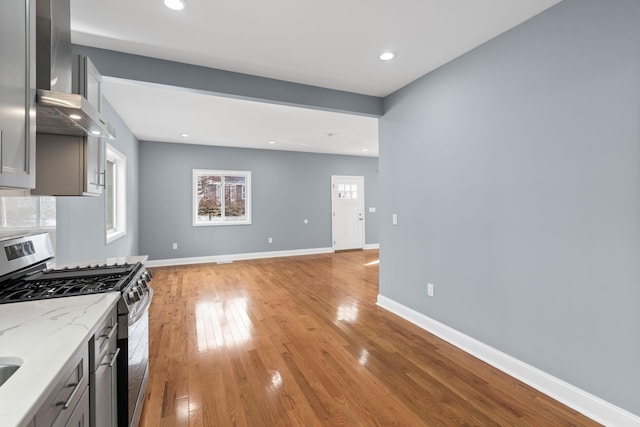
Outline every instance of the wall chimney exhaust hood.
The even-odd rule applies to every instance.
[[[92,106],[86,98],[78,94],[67,93],[38,89],[36,100],[37,118],[36,116],[37,132],[42,133],[82,136],[90,136],[115,139],[115,131],[113,126],[101,119],[99,112]]]
[[[70,0],[36,0],[36,80],[37,84],[36,109],[36,133],[43,133],[80,136],[90,136],[115,139],[115,129],[102,119],[97,105],[93,105],[82,95],[83,91],[77,87],[78,83],[84,81],[86,70],[71,53],[70,18]],[[74,77],[74,70],[79,76]]]

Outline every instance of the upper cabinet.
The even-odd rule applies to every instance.
[[[36,186],[31,193],[35,195],[68,196],[98,196],[102,194],[105,183],[105,139],[97,136],[88,136],[48,133],[38,133],[37,179]],[[93,111],[100,113],[102,109],[102,91],[101,86],[102,78],[98,71],[87,56],[74,56],[72,85],[74,93],[82,96]]]
[[[1,0],[0,5],[0,187],[8,188],[29,189],[35,187],[35,134],[36,130],[35,115],[36,82],[35,67],[35,0]]]
[[[102,113],[102,77],[96,67],[86,55],[76,55],[73,74],[73,92],[84,96],[91,105],[100,113]]]

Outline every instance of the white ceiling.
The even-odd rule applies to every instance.
[[[369,156],[378,156],[378,137],[377,118],[351,115],[208,95],[200,92],[110,78],[103,78],[104,90],[110,102],[127,123],[134,134],[141,140],[294,151]],[[187,138],[181,137],[183,133],[189,134]],[[147,112],[153,108],[153,115]]]
[[[376,96],[385,96],[427,73],[532,17],[561,0],[270,0],[187,0],[187,8],[180,13],[167,9],[160,0],[71,0],[72,42],[79,44],[323,87]],[[138,87],[112,80],[106,87],[105,94],[139,138],[178,142],[175,136],[185,131],[195,136],[190,142],[231,145],[235,140],[246,145],[251,138],[259,139],[258,145],[271,136],[266,133],[275,129],[261,125],[262,134],[245,126],[219,134],[217,126],[206,127],[211,117],[206,107],[226,109],[221,103],[230,102],[229,108],[254,120],[260,120],[264,105],[240,107],[238,100],[222,99],[208,100],[199,98],[205,95],[146,86]],[[306,149],[304,144],[320,144],[320,148],[308,151],[335,150],[335,146],[343,147],[353,155],[363,143],[372,133],[359,117],[353,120],[353,133],[365,127],[367,133],[351,143],[347,138],[350,132],[336,129],[326,131],[323,138],[316,136],[322,128],[297,126],[294,121],[306,113],[291,107],[274,108],[268,114],[282,115],[277,121],[285,126],[280,138],[289,143],[288,150]],[[160,105],[173,110],[172,123],[159,126],[148,118],[156,113]],[[381,62],[377,57],[384,50],[395,50],[399,55],[391,62]],[[344,134],[346,139],[338,144],[327,143],[326,133]],[[341,129],[348,129],[351,116],[336,118]],[[158,102],[162,96],[170,97],[173,102]],[[198,124],[194,131],[187,128],[194,122]],[[199,109],[189,102],[197,98]],[[324,115],[329,113],[311,110],[313,114]],[[139,112],[127,104],[138,104]],[[170,104],[187,106],[180,110]],[[290,122],[291,134],[285,132]]]

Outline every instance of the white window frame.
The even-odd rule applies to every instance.
[[[106,243],[108,244],[120,238],[124,237],[127,233],[127,229],[126,206],[127,202],[126,193],[126,156],[109,144],[106,145],[106,161],[111,162],[115,164],[115,192],[114,197],[116,206],[115,213],[115,227],[111,229],[107,229],[107,218],[109,214],[108,209],[106,193],[106,187],[104,200],[105,204],[105,221]],[[105,176],[105,186],[110,185]]]
[[[192,194],[192,226],[219,226],[242,225],[250,225],[252,222],[251,207],[251,171],[245,171],[209,170],[201,169],[193,169]],[[219,196],[222,200],[222,210],[220,219],[203,220],[198,218],[198,206],[199,202],[198,195],[198,178],[201,176],[219,176],[223,178],[226,176],[240,176],[245,178],[245,187],[243,192],[245,205],[245,219],[240,221],[236,220],[226,220],[224,213],[224,183],[221,179],[221,184],[219,188]]]

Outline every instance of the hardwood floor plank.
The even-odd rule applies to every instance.
[[[490,426],[594,426],[598,424],[410,323],[376,306],[378,287],[378,250],[235,262],[231,264],[205,264],[153,269],[154,298],[150,310],[150,380],[140,426],[450,426],[459,425]]]

